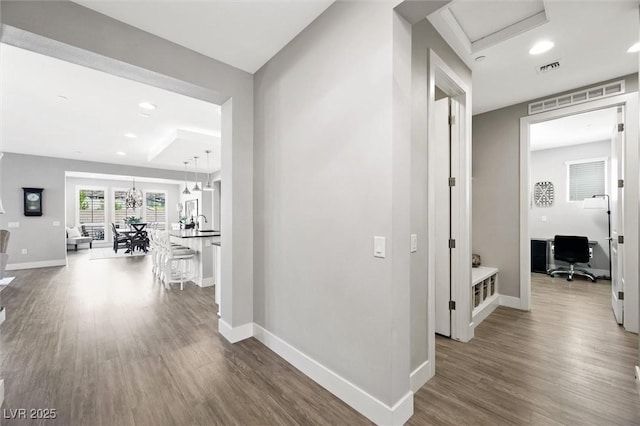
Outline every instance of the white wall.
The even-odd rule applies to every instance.
[[[611,141],[597,142],[531,152],[531,185],[541,181],[548,181],[553,182],[555,197],[552,207],[538,207],[533,203],[529,214],[531,238],[553,238],[555,234],[587,236],[591,240],[597,241],[598,245],[594,247],[594,256],[590,263],[592,268],[599,270],[594,272],[599,275],[608,274],[608,225],[606,209],[584,209],[582,202],[568,202],[567,173],[566,161],[582,160],[595,158],[610,157],[611,151]],[[609,193],[609,185],[605,192]],[[546,222],[541,219],[546,216]]]

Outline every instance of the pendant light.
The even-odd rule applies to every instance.
[[[209,162],[209,154],[213,151],[209,150],[204,151],[207,155],[207,179],[206,183],[203,188],[203,190],[208,191],[213,191],[213,187],[211,179],[210,169]]]
[[[181,192],[185,195],[189,195],[191,193],[188,188],[187,183],[187,166],[189,162],[188,161],[184,161],[185,171],[185,189]]]
[[[193,188],[192,187],[192,191],[197,192],[201,191],[201,189],[198,184],[198,177],[197,164],[198,156],[194,156],[193,159],[194,157],[195,167],[194,165],[195,173],[195,184]]]
[[[128,209],[134,209],[140,208],[143,204],[143,195],[141,191],[135,187],[135,178],[133,178],[132,188],[128,190],[125,199],[125,207]]]

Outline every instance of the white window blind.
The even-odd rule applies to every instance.
[[[569,201],[581,201],[586,198],[590,198],[594,195],[605,193],[606,169],[606,160],[594,160],[582,162],[576,162],[568,164],[569,184]]]

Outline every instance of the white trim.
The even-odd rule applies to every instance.
[[[6,317],[6,309],[4,307],[0,307],[0,324],[1,324],[5,321]],[[1,402],[0,404],[1,406]]]
[[[500,295],[499,298],[499,305],[511,308],[518,309],[527,310],[529,309],[523,309],[522,307],[522,303],[521,298],[513,297],[512,296]]]
[[[452,173],[456,178],[456,185],[452,191],[452,215],[451,232],[456,241],[456,249],[452,251],[451,286],[452,299],[456,301],[456,310],[452,311],[451,338],[460,341],[466,342],[473,338],[474,332],[471,326],[471,296],[469,290],[471,279],[471,264],[468,260],[471,256],[471,130],[471,89],[433,50],[429,49],[427,105],[428,111],[428,154],[428,231],[431,236],[435,235],[435,168],[433,151],[434,131],[434,119],[435,89],[436,85],[452,99],[456,117],[451,136],[460,142],[452,144]],[[428,360],[435,358],[435,272],[434,255],[428,255],[428,264]],[[429,237],[428,242],[427,253],[433,254],[436,250],[433,237]]]
[[[434,376],[434,372],[430,365],[431,364],[430,360],[427,360],[413,371],[410,375],[410,384],[411,390],[414,394],[421,388]]]
[[[0,379],[0,405],[1,407],[4,401],[5,392],[4,379]]]
[[[208,278],[203,278],[201,281],[201,283],[196,283],[201,287],[209,287],[214,285],[215,284],[214,279],[214,277],[206,277]]]
[[[15,270],[30,269],[47,267],[64,266],[67,264],[66,259],[60,259],[58,260],[53,260],[32,262],[16,263],[9,264],[6,266],[6,270]]]
[[[635,374],[635,378],[637,382],[640,382],[640,366],[635,366],[635,370],[634,368]]]
[[[413,392],[408,392],[392,407],[387,405],[313,359],[278,337],[263,328],[257,324],[253,324],[255,338],[299,370],[356,410],[375,423],[383,425],[402,425],[413,415]]]
[[[530,238],[529,221],[531,203],[530,192],[530,125],[572,115],[619,106],[624,106],[625,136],[625,191],[624,214],[625,219],[624,230],[625,234],[624,255],[626,259],[637,259],[640,250],[638,224],[640,191],[638,177],[639,173],[638,128],[638,92],[608,97],[520,118],[520,300],[521,304],[520,309],[531,310]],[[640,306],[638,280],[639,272],[637,262],[626,261],[624,275],[625,279],[624,326],[627,331],[638,332],[639,323],[638,318]]]
[[[236,343],[243,340],[250,338],[254,335],[254,324],[250,323],[246,324],[233,328],[226,322],[220,318],[218,320],[218,330],[221,335],[227,340],[231,343]]]

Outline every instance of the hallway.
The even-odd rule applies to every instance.
[[[415,413],[408,425],[449,425],[453,424],[500,425],[538,424],[543,425],[621,425],[640,424],[640,404],[633,370],[638,360],[638,336],[626,331],[615,323],[610,303],[610,281],[589,282],[580,278],[568,283],[564,278],[551,278],[541,274],[532,274],[532,312],[526,312],[500,307],[475,329],[475,337],[470,343],[464,344],[440,337],[436,338],[436,376],[415,395]]]

